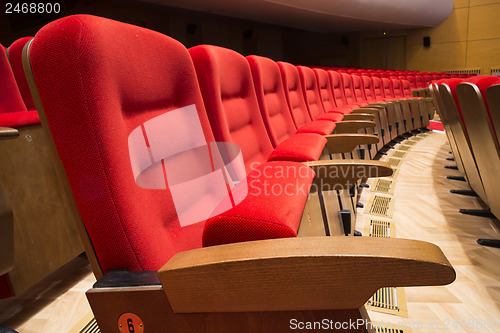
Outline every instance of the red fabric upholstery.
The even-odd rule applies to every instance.
[[[304,97],[305,103],[310,115],[312,120],[319,119],[319,116],[323,115],[325,112],[321,103],[321,99],[317,85],[316,77],[314,72],[311,68],[303,66],[297,66],[298,71]]]
[[[375,93],[373,88],[372,81],[371,77],[367,76],[361,76],[362,83],[366,100],[368,103],[373,102],[376,100]]]
[[[401,80],[403,87],[404,97],[407,98],[414,98],[411,91],[412,88],[411,87],[410,81],[406,80]]]
[[[324,113],[319,116],[317,120],[318,121],[328,121],[335,122],[342,121],[344,117],[342,113],[331,112],[329,113]]]
[[[249,204],[245,206],[238,205],[222,214],[207,220],[203,234],[203,246],[208,246],[262,239],[296,237],[303,210],[314,174],[313,170],[303,165],[290,162],[271,162],[257,168],[247,177],[249,192],[245,200]]]
[[[40,123],[39,117],[37,111],[28,111],[24,112],[20,112],[0,113],[0,126],[5,127],[17,128],[31,126],[35,125],[39,125]]]
[[[342,110],[346,113],[351,113],[353,109],[358,107],[356,106],[350,106],[347,102],[345,96],[344,88],[340,72],[332,71],[328,71],[329,77],[331,84],[333,96],[338,110]]]
[[[184,227],[180,226],[170,191],[140,188],[134,180],[127,139],[132,131],[151,119],[187,105],[195,105],[206,142],[213,141],[190,56],[182,44],[162,34],[146,29],[106,19],[84,15],[66,17],[48,24],[37,33],[30,49],[30,58],[35,80],[57,149],[70,183],[75,200],[104,272],[113,269],[144,270],[157,270],[176,252],[200,247],[204,223],[198,223]]]
[[[315,120],[315,121],[305,124],[298,129],[296,133],[316,133],[322,135],[327,135],[332,133],[336,126],[335,124],[336,123],[329,120]]]
[[[365,94],[364,89],[364,87],[362,79],[357,75],[351,75],[352,82],[352,86],[353,88],[356,101],[357,104],[365,106],[368,105]]]
[[[425,79],[423,75],[416,75],[415,77],[416,87],[417,89],[426,88],[425,81]]]
[[[250,67],[244,57],[234,51],[224,48],[206,45],[191,47],[189,51],[194,63],[208,116],[211,124],[216,141],[236,143],[240,146],[248,174],[257,163],[265,163],[273,148],[259,110],[259,106],[253,85]]]
[[[0,81],[0,126],[9,127],[16,127],[16,128],[35,125],[40,123],[37,112],[27,112],[27,109],[20,92],[10,64],[7,56],[6,49],[0,45],[0,77],[2,78]],[[11,59],[14,60],[21,56],[14,52],[14,54],[11,54]]]
[[[385,98],[388,100],[395,99],[394,93],[392,80],[387,78],[383,78],[381,79],[382,83],[382,86]]]
[[[248,56],[246,58],[250,66],[261,113],[267,130],[274,148],[297,131],[287,104],[280,73],[278,66],[274,61],[268,58],[257,56]]]
[[[22,63],[22,53],[24,46],[34,37],[25,37],[19,39],[12,43],[8,50],[9,59],[11,64],[13,73],[22,97],[27,109],[30,110],[36,110],[36,108],[28,84],[24,71]]]
[[[27,111],[18,88],[7,56],[6,49],[0,44],[0,77],[2,78],[0,81],[0,114],[6,113]]]
[[[274,149],[267,161],[274,161],[278,160],[303,162],[308,161],[315,161],[319,159],[327,141],[324,137],[314,133],[300,133],[291,136]]]
[[[274,151],[263,120],[256,95],[249,62],[242,55],[232,50],[215,46],[203,45],[194,47],[189,50],[197,72],[200,86],[214,134],[218,141],[232,142],[238,144],[241,148],[248,173],[258,163],[266,161],[273,152],[272,159],[291,160],[297,159],[297,161],[312,160],[317,160],[321,154],[316,156],[317,147],[322,145],[321,151],[325,144],[325,139],[316,134],[301,134],[296,137],[292,136],[282,142]],[[295,146],[285,143],[293,138]],[[269,122],[271,132],[275,124]],[[289,148],[279,149],[282,145]],[[267,150],[270,145],[271,149]]]
[[[324,111],[328,113],[332,112],[344,114],[351,112],[351,108],[337,108],[333,94],[333,90],[331,84],[330,77],[327,71],[320,69],[313,69],[316,76],[318,90],[321,101]]]
[[[375,99],[375,101],[385,101],[386,99],[384,90],[382,82],[382,79],[377,77],[372,77],[372,83]]]
[[[312,120],[307,109],[302,91],[302,87],[297,68],[292,64],[284,62],[277,62],[280,70],[283,85],[288,105],[297,128],[301,128],[305,124],[311,122]]]
[[[342,84],[343,82],[344,92],[345,98],[348,105],[357,105],[356,102],[354,91],[352,85],[352,79],[350,75],[342,72],[341,76]]]
[[[405,98],[403,88],[402,82],[398,79],[391,79],[392,83],[393,90],[394,96],[397,99],[403,99]]]
[[[431,130],[444,131],[444,127],[441,121],[435,121],[431,120],[429,126],[427,126],[427,129]]]
[[[415,89],[417,89],[416,80],[416,76],[411,74],[410,75],[404,76],[402,76],[398,77],[402,80],[407,80],[409,82],[410,86],[410,90]]]
[[[250,65],[255,86],[256,93],[263,118],[274,146],[276,146],[292,134],[297,133],[314,133],[322,135],[331,134],[335,128],[335,124],[329,121],[315,121],[304,124],[297,131],[288,105],[279,67],[277,63],[268,58],[257,56],[248,56],[247,59]]]

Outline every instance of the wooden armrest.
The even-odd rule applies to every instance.
[[[351,160],[326,160],[303,162],[307,165],[312,168],[315,172],[314,184],[322,190],[332,190],[349,189],[360,179],[375,177],[386,177],[392,175],[393,171],[389,164],[381,161],[353,159]]]
[[[337,134],[338,133],[355,133],[359,130],[363,128],[366,128],[375,127],[375,122],[369,121],[358,120],[354,120],[352,121],[340,121],[335,123],[336,125],[335,129]]]
[[[343,153],[352,152],[358,145],[367,144],[375,144],[379,142],[378,136],[369,134],[361,134],[356,133],[352,134],[336,134],[326,135],[328,152],[330,154]]]
[[[347,237],[300,237],[298,238],[276,239],[224,245],[192,250],[178,253],[159,270],[159,278],[174,312],[183,313],[269,311],[358,309],[381,287],[443,285],[454,282],[455,271],[437,245],[419,241],[391,238]]]
[[[371,103],[367,106],[362,106],[361,109],[372,108],[384,108],[392,104],[388,101],[385,102]]]
[[[0,139],[9,139],[16,138],[19,136],[19,132],[17,129],[6,127],[0,127]]]
[[[375,115],[371,113],[353,113],[349,114],[345,114],[344,116],[344,120],[349,120],[347,121],[353,120],[357,120],[374,121],[375,119]]]
[[[384,107],[372,107],[368,108],[366,107],[362,107],[364,108],[357,109],[353,109],[351,114],[367,114],[365,113],[374,114],[378,114],[381,109],[384,109]]]

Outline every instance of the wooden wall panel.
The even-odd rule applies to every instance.
[[[500,39],[500,21],[499,17],[500,11],[500,4],[497,0],[496,4],[482,6],[472,7],[470,8],[469,31],[469,40],[493,39]],[[495,42],[498,43],[498,40]],[[492,43],[495,43],[493,40]]]
[[[497,4],[498,2],[498,0],[469,0],[470,2],[470,7],[477,6],[488,5],[493,4]],[[454,0],[456,1],[458,0]]]
[[[418,45],[423,47],[423,36],[431,36],[431,47],[437,43],[444,43],[466,41],[467,39],[467,30],[468,8],[453,9],[453,11],[447,20],[435,28],[419,29],[409,31],[407,40],[409,45]]]
[[[497,16],[500,11],[500,2],[496,0],[455,0],[454,9],[448,19],[438,26],[434,28],[408,30],[407,39],[407,69],[427,71],[439,71],[481,68],[481,74],[490,74],[490,68],[500,64],[499,48],[500,40],[500,21]],[[428,49],[423,47],[423,36],[431,36],[431,45]]]
[[[486,40],[470,41],[468,45],[467,60],[467,67],[480,67],[482,70],[482,74],[489,74],[490,67],[494,66],[498,66],[500,63],[500,39],[493,40]]]
[[[454,8],[460,8],[469,7],[469,0],[455,0],[454,3]]]
[[[452,43],[444,43],[434,44],[429,48],[425,48],[420,45],[408,45],[407,50],[407,69],[426,71],[438,71],[449,68],[461,68],[465,67],[466,57],[466,42],[456,42]]]

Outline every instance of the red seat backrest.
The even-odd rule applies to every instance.
[[[284,140],[295,133],[297,129],[294,123],[287,103],[280,72],[278,65],[271,59],[264,57],[252,55],[246,57],[251,69],[256,94],[263,119],[274,147],[278,146]]]
[[[426,88],[425,79],[426,78],[422,75],[416,75],[415,77],[416,87],[417,89]]]
[[[363,84],[363,88],[367,103],[368,102],[375,101],[376,99],[375,92],[374,92],[372,79],[368,76],[361,76],[362,84]]]
[[[325,113],[323,106],[321,103],[321,97],[320,97],[315,73],[311,68],[304,66],[297,66],[298,71],[304,97],[305,102],[311,118],[313,120],[317,119],[321,115]]]
[[[350,75],[346,73],[342,73],[341,76],[342,81],[344,89],[344,93],[347,104],[347,105],[351,105],[356,104],[356,99],[354,89],[352,83],[352,79]]]
[[[241,149],[247,174],[259,164],[266,162],[273,149],[272,145],[259,109],[259,105],[255,91],[250,67],[245,57],[235,51],[225,48],[209,45],[200,45],[188,49],[194,64],[208,117],[216,140],[223,142],[231,142],[237,144]]]
[[[402,84],[401,80],[397,79],[391,79],[393,88],[393,93],[395,98],[398,99],[404,98],[403,84]]]
[[[364,90],[363,82],[360,76],[356,75],[352,74],[354,75],[351,75],[353,88],[355,96],[357,103],[361,103],[366,102],[366,98]]]
[[[28,110],[35,110],[36,108],[28,84],[24,71],[22,63],[22,53],[24,46],[34,37],[25,37],[19,39],[12,43],[8,50],[9,59],[11,64],[13,73],[24,102]]]
[[[104,273],[113,269],[142,270],[157,270],[177,252],[200,247],[204,222],[181,226],[170,187],[171,176],[162,172],[167,159],[175,164],[178,156],[186,157],[190,162],[178,166],[183,172],[197,164],[201,155],[183,149],[214,141],[204,107],[191,57],[182,44],[160,33],[143,28],[102,18],[85,15],[77,15],[63,18],[48,24],[37,33],[31,46],[29,56],[35,81],[54,141],[72,190],[79,211]],[[154,188],[138,184],[149,175],[160,175]],[[190,196],[190,204],[183,209],[196,210],[205,196]],[[197,191],[212,192],[209,184],[197,183]]]
[[[277,62],[279,67],[285,92],[286,99],[294,121],[297,128],[301,127],[305,124],[312,121],[306,106],[298,71],[295,65],[285,62]]]
[[[376,100],[383,100],[385,99],[385,95],[381,78],[374,76],[371,77],[372,81],[372,85],[374,93],[375,99]]]
[[[329,76],[331,84],[333,96],[337,107],[347,106],[348,104],[345,98],[344,88],[342,80],[341,75],[339,72],[333,71],[328,71]]]
[[[319,93],[323,107],[326,112],[333,110],[337,107],[333,95],[333,91],[331,86],[331,82],[327,71],[320,69],[313,69],[316,76]]]
[[[409,80],[401,80],[402,84],[403,91],[404,93],[404,97],[411,98],[413,97],[412,93],[411,89],[412,91],[411,85]]]
[[[0,78],[1,76],[0,85],[0,114],[6,113],[28,111],[23,101],[21,94],[19,90],[11,67],[7,55],[7,49],[0,44]]]
[[[392,99],[396,98],[395,97],[394,94],[393,85],[391,79],[386,78],[382,78],[381,81],[382,81],[382,85],[385,98]]]

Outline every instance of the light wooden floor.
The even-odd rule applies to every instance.
[[[433,242],[441,247],[457,271],[457,280],[449,286],[439,287],[406,288],[409,319],[370,311],[371,320],[413,326],[413,332],[500,332],[500,322],[496,329],[478,327],[486,321],[500,320],[500,250],[476,245],[476,238],[500,238],[500,228],[498,222],[491,219],[459,215],[458,208],[480,208],[483,204],[476,198],[461,196],[449,193],[449,189],[469,189],[465,183],[446,179],[446,175],[459,175],[458,171],[444,169],[443,165],[453,165],[446,158],[451,157],[445,135],[441,133],[434,133],[414,146],[402,163],[396,183],[394,196],[396,203],[392,221],[396,222],[397,237],[423,240]],[[0,323],[24,333],[67,332],[91,310],[83,294],[95,281],[85,260],[77,258],[21,297],[9,300],[0,300]],[[356,229],[362,231],[364,222],[363,209],[359,209]],[[360,200],[366,204],[372,191],[365,190]],[[436,319],[440,329],[435,328]],[[450,329],[444,329],[446,323]]]
[[[454,165],[453,161],[445,161],[450,156],[445,134],[437,132],[417,143],[404,159],[395,183],[394,197],[396,201],[392,220],[395,222],[397,237],[428,241],[439,245],[457,272],[457,279],[452,285],[441,287],[406,288],[409,318],[393,316],[370,311],[371,320],[403,324],[413,328],[413,332],[500,332],[500,249],[484,247],[475,243],[478,238],[500,238],[500,225],[497,220],[463,215],[457,211],[461,208],[481,209],[485,206],[480,199],[448,193],[450,189],[469,189],[466,183],[447,179],[447,175],[460,175],[459,171],[444,169],[444,165]],[[357,222],[357,230],[363,230],[364,222],[363,212],[359,211]],[[363,191],[361,202],[366,203],[370,195],[370,191]],[[484,327],[488,320],[494,322],[493,329]]]
[[[0,301],[0,324],[13,329],[21,333],[64,333],[68,332],[91,311],[84,293],[91,287],[95,280],[87,260],[83,258],[77,257],[31,288],[21,295],[17,297]]]

